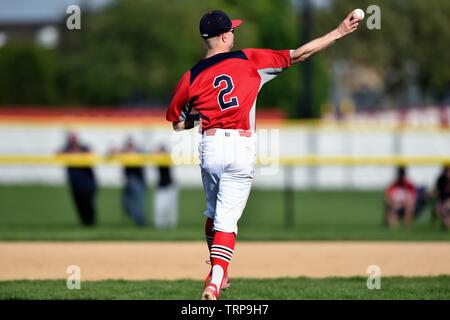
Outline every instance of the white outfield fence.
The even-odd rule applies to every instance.
[[[315,188],[320,189],[383,189],[394,177],[396,164],[409,166],[409,176],[417,184],[431,188],[443,164],[450,164],[450,130],[434,126],[408,127],[369,125],[343,125],[295,122],[286,122],[279,125],[261,126],[257,131],[259,164],[255,170],[254,186],[262,188],[282,188],[288,182],[293,189]],[[147,168],[147,177],[151,185],[157,180],[157,173],[153,166],[175,161],[174,175],[178,185],[202,187],[198,165],[198,143],[200,136],[197,129],[184,132],[173,132],[169,125],[153,124],[106,124],[102,122],[78,123],[67,124],[54,122],[25,123],[4,121],[0,120],[0,184],[65,184],[64,163],[82,164],[87,162],[93,164],[100,184],[105,186],[120,185],[122,181],[121,163],[146,164]],[[131,157],[107,157],[108,152],[112,147],[119,148],[130,135],[149,154],[164,144],[174,157],[167,158],[150,154]],[[85,158],[56,157],[55,153],[63,147],[68,130],[75,130],[79,135],[81,141],[91,147],[92,155]]]

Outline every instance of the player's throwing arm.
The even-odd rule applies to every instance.
[[[338,27],[327,34],[323,36],[305,44],[295,50],[291,51],[291,63],[294,64],[299,63],[316,54],[328,47],[334,43],[338,40],[348,35],[356,30],[361,20],[361,16],[357,16],[356,19],[354,13],[356,11],[352,11]]]

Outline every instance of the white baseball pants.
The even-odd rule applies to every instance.
[[[203,134],[199,148],[200,164],[203,184],[206,197],[206,209],[203,214],[214,221],[214,230],[219,231],[237,234],[238,230],[237,223],[241,216],[245,207],[250,192],[253,179],[254,170],[254,166],[256,159],[256,133],[241,130],[223,129],[212,129]]]

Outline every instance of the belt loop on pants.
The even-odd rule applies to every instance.
[[[247,137],[251,137],[252,135],[252,131],[246,130],[239,130],[239,135],[242,136]]]
[[[247,137],[252,137],[253,132],[250,130],[240,130],[242,129],[238,130],[240,136]],[[218,131],[216,128],[211,128],[213,129],[208,129],[203,132],[206,136],[215,136]],[[229,132],[225,132],[225,136],[227,137],[231,135],[230,134]],[[231,129],[229,130],[233,130],[235,129]]]
[[[204,134],[207,136],[213,136],[215,135],[217,130],[215,129],[209,129],[205,131],[204,130]]]

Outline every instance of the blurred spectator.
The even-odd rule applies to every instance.
[[[127,216],[131,218],[136,225],[143,226],[147,224],[147,220],[145,214],[145,200],[147,188],[145,174],[145,167],[142,165],[125,165],[123,171],[125,182],[122,194],[122,207]],[[123,148],[118,152],[122,154],[133,154],[144,153],[136,144],[132,137],[128,137]]]
[[[71,193],[74,203],[82,224],[85,226],[93,226],[96,222],[96,213],[94,201],[97,187],[96,181],[92,166],[88,165],[84,166],[67,166],[67,175]],[[67,136],[66,144],[59,153],[62,154],[69,154],[90,153],[89,147],[80,143],[79,139],[76,133],[70,132]]]
[[[384,197],[385,207],[384,222],[391,228],[396,228],[399,224],[399,220],[403,220],[403,224],[407,227],[410,227],[412,223],[416,209],[416,202],[418,194],[415,185],[408,180],[405,167],[399,167],[397,170],[397,176],[394,182],[387,187]]]
[[[443,226],[446,230],[450,230],[450,166],[445,166],[443,169],[436,182],[434,193],[434,195],[437,199],[435,210],[435,214],[442,222]]]
[[[175,228],[178,223],[178,192],[177,187],[174,183],[172,177],[172,170],[170,165],[158,165],[159,177],[158,185],[154,193],[154,209],[153,211],[155,228],[162,229]],[[158,154],[167,155],[166,149],[162,146],[157,152]]]

